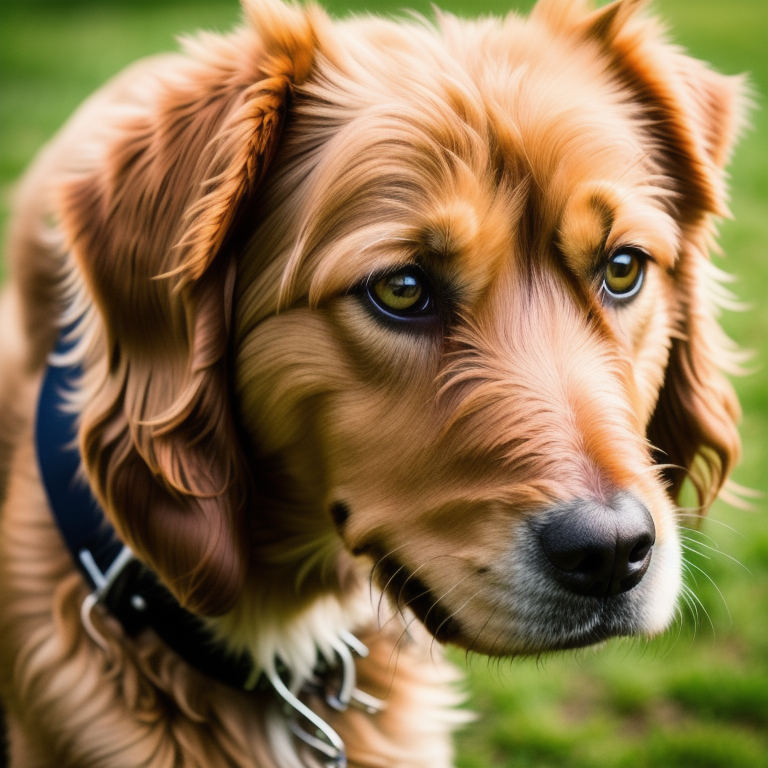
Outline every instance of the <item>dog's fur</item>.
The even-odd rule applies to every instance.
[[[93,615],[106,651],[83,628],[78,610],[87,591],[52,523],[35,460],[31,420],[45,364],[61,327],[75,320],[85,374],[76,394],[84,472],[120,536],[232,650],[248,649],[266,667],[278,653],[297,676],[309,675],[318,653],[331,655],[342,630],[354,630],[373,650],[358,666],[360,688],[388,699],[382,714],[321,712],[345,740],[352,765],[437,767],[451,764],[450,730],[459,719],[453,673],[413,614],[438,638],[477,652],[504,657],[581,646],[614,635],[655,635],[672,621],[682,585],[676,505],[684,478],[692,480],[704,509],[717,494],[739,452],[736,399],[723,374],[734,359],[715,319],[719,282],[709,260],[714,218],[725,214],[723,169],[741,119],[741,82],[715,74],[672,46],[635,0],[592,11],[582,0],[541,0],[529,18],[390,22],[370,17],[332,23],[322,11],[265,0],[244,0],[246,24],[232,35],[199,35],[180,53],[133,65],[90,99],[40,156],[20,188],[10,239],[10,279],[0,303],[0,690],[7,714],[14,767],[295,766],[299,757],[269,693],[235,693],[188,668],[149,631],[126,639],[114,618]],[[553,579],[539,551],[535,522],[553,511],[630,498],[650,511],[657,535],[650,567],[637,587],[609,599],[571,595]],[[415,263],[428,275],[439,315],[426,322],[387,320],[366,296],[366,280]],[[649,253],[642,291],[630,302],[612,302],[601,287],[607,256],[625,246]]]

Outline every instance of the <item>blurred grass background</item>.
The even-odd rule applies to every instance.
[[[456,654],[457,663],[468,666],[472,705],[482,717],[458,736],[458,768],[504,767],[611,768],[615,767],[764,768],[768,765],[768,522],[765,499],[758,499],[751,512],[717,503],[702,531],[691,534],[689,581],[701,604],[656,641],[613,641],[602,648],[543,659],[498,663]],[[134,58],[175,47],[174,35],[202,28],[226,30],[240,18],[237,0],[0,0],[0,234],[5,235],[13,184],[37,150],[90,92]],[[742,402],[745,457],[734,478],[741,484],[768,494],[768,262],[768,135],[764,96],[768,91],[768,0],[656,0],[655,9],[668,22],[676,41],[726,74],[750,72],[757,106],[752,128],[739,145],[732,167],[732,209],[736,218],[721,225],[721,242],[726,258],[717,261],[737,278],[733,290],[752,308],[722,318],[727,330],[741,345],[755,350],[755,373],[736,382]],[[425,0],[328,0],[322,3],[338,16],[363,9],[388,14],[409,6],[429,15],[431,5]],[[464,16],[528,9],[530,0],[443,0],[442,7]]]

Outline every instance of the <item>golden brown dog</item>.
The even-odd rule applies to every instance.
[[[20,189],[10,243],[11,280],[2,297],[0,363],[0,683],[14,766],[120,767],[344,765],[375,766],[448,766],[459,697],[433,638],[496,657],[580,647],[617,635],[655,635],[671,623],[682,587],[676,504],[684,478],[691,479],[705,508],[718,492],[739,452],[734,393],[722,374],[733,358],[714,318],[718,277],[708,259],[715,217],[725,214],[723,169],[741,119],[741,82],[713,73],[672,46],[635,0],[593,10],[580,0],[542,0],[528,18],[391,22],[369,17],[334,23],[321,11],[267,0],[244,0],[245,24],[231,35],[197,37],[180,53],[132,66],[88,101],[35,163]],[[77,421],[82,473],[121,540],[189,612],[215,648],[251,665],[234,688],[193,668],[150,627],[124,627],[90,592],[51,515],[61,494],[46,492],[37,457],[48,432],[35,439],[35,414],[42,380],[57,368],[76,371],[61,406]],[[69,350],[48,359],[62,333]],[[129,597],[136,612],[147,608],[138,592]]]

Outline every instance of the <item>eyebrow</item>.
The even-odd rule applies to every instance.
[[[589,278],[594,268],[597,254],[602,255],[617,216],[617,206],[598,190],[595,190],[580,200],[576,199],[564,211],[556,230],[555,242],[569,269],[581,278]]]

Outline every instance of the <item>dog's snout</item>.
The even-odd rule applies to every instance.
[[[564,587],[575,594],[598,597],[613,596],[630,590],[641,581],[650,564],[655,537],[655,526],[649,511],[636,497],[622,493],[609,504],[592,501],[578,501],[553,509],[537,528],[541,545],[549,562],[554,568],[555,579]]]

